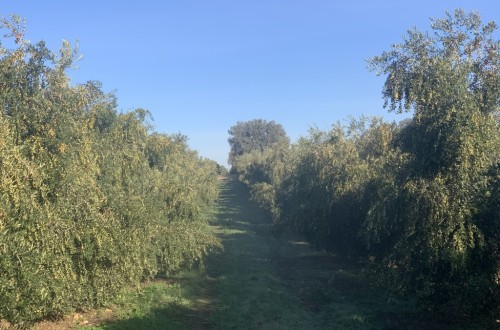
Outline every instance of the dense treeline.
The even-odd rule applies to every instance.
[[[416,296],[437,310],[446,310],[449,317],[500,315],[500,123],[498,119],[500,100],[500,43],[492,37],[496,27],[494,23],[483,25],[478,15],[458,10],[442,19],[432,21],[432,34],[410,30],[404,42],[370,61],[375,71],[386,76],[383,94],[389,109],[397,112],[412,111],[413,117],[398,124],[375,119],[352,120],[348,125],[335,124],[329,132],[311,130],[309,135],[292,144],[283,139],[266,147],[264,151],[251,151],[240,156],[233,162],[233,169],[251,189],[253,197],[272,211],[276,232],[291,231],[302,234],[312,245],[348,256],[364,258],[374,279],[399,294]]]
[[[44,43],[31,44],[23,39],[24,24],[19,17],[1,21],[1,29],[16,42],[12,49],[3,46],[9,39],[0,44],[0,232],[0,318],[19,325],[25,325],[42,318],[59,316],[70,311],[104,304],[125,287],[161,273],[168,274],[184,266],[198,262],[210,249],[220,244],[207,230],[205,211],[217,197],[216,163],[201,158],[188,148],[185,137],[155,133],[148,121],[148,112],[140,109],[126,113],[117,112],[115,96],[103,92],[99,82],[71,86],[65,71],[74,61],[76,53],[66,41],[58,55],[47,49]]]

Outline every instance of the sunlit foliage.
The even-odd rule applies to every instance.
[[[217,197],[217,175],[215,166],[188,149],[185,137],[156,134],[148,122],[149,112],[140,109],[127,113],[117,112],[115,96],[103,92],[99,83],[95,82],[72,86],[65,72],[75,60],[77,52],[65,41],[58,55],[46,48],[43,42],[32,44],[24,40],[24,27],[22,19],[15,17],[1,21],[2,32],[13,37],[15,46],[12,50],[3,46],[9,39],[0,44],[0,205],[0,317],[22,327],[42,318],[59,316],[70,311],[104,304],[127,286],[134,285],[159,273],[168,274],[184,266],[200,262],[209,249],[219,246],[219,242],[206,229],[206,212]]]

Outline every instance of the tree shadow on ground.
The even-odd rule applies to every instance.
[[[143,316],[137,316],[121,320],[113,321],[101,325],[101,329],[116,330],[126,330],[149,329],[190,329],[184,322],[184,316],[192,312],[190,309],[183,306],[175,305],[171,306],[165,306],[153,309],[147,314]]]

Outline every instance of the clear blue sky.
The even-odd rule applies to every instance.
[[[191,147],[204,156],[226,165],[228,151],[227,130],[237,122],[259,118],[275,121],[283,125],[292,140],[306,134],[311,125],[326,130],[336,121],[363,114],[384,116],[387,120],[400,119],[383,109],[381,95],[383,80],[367,70],[366,59],[389,49],[391,44],[399,42],[407,29],[414,26],[422,30],[429,29],[429,17],[439,18],[458,7],[480,12],[484,20],[500,22],[500,1],[441,1],[309,0],[188,0],[68,1],[0,0],[0,17],[16,13],[28,20],[26,38],[34,42],[44,39],[52,50],[58,49],[63,39],[80,42],[80,53],[85,57],[78,64],[79,68],[68,72],[74,84],[92,80],[102,81],[105,91],[116,91],[121,112],[142,107],[152,112],[156,131],[168,133],[182,133],[188,136]]]

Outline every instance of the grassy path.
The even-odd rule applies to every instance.
[[[212,316],[213,323],[217,329],[307,329],[312,322],[310,315],[301,308],[300,302],[296,296],[290,292],[280,276],[278,266],[279,260],[284,248],[283,243],[273,238],[269,233],[269,223],[264,212],[248,200],[248,195],[242,185],[235,181],[228,180],[224,185],[221,195],[218,218],[214,225],[216,232],[223,241],[224,253],[209,258],[207,273],[216,280],[217,299]]]
[[[216,283],[216,298],[213,303],[212,324],[213,329],[383,329],[408,327],[404,320],[396,316],[397,304],[388,304],[382,295],[368,289],[359,275],[355,266],[337,259],[334,256],[312,250],[303,242],[273,237],[270,232],[270,224],[265,213],[250,201],[245,186],[234,180],[227,180],[224,184],[221,195],[218,216],[213,225],[223,242],[225,252],[209,258],[207,273]]]

